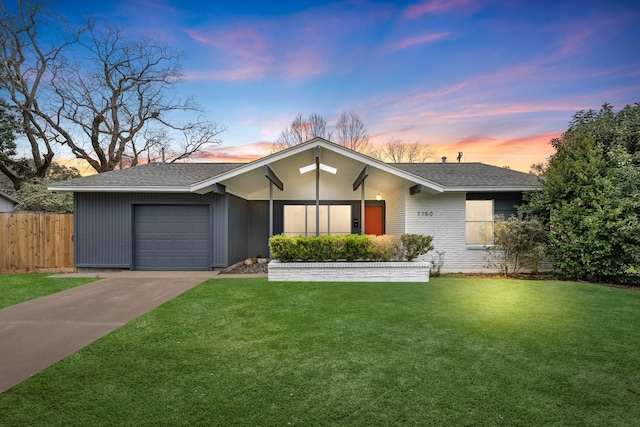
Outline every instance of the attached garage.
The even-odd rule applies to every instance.
[[[134,269],[139,270],[210,270],[211,263],[210,256],[210,220],[209,205],[189,205],[135,205],[134,210]]]

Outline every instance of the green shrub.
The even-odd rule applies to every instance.
[[[304,262],[315,261],[332,261],[341,260],[352,261],[363,260],[386,261],[400,261],[406,258],[410,262],[418,256],[424,254],[433,249],[431,242],[433,237],[411,234],[406,234],[400,237],[384,235],[378,236],[349,234],[345,235],[305,236],[290,236],[278,235],[271,237],[269,241],[272,257],[282,262],[300,261]]]
[[[324,261],[331,260],[335,261],[340,254],[340,245],[339,239],[333,238],[338,236],[319,236],[301,237],[294,237],[295,241],[299,250],[298,257],[301,261]]]
[[[415,234],[403,234],[400,239],[404,247],[405,252],[404,256],[407,261],[412,261],[421,255],[423,255],[434,249],[432,242],[433,238],[432,236]]]
[[[505,276],[518,273],[525,268],[537,274],[538,268],[544,257],[545,242],[546,232],[543,225],[535,218],[525,218],[521,216],[510,216],[506,221],[502,215],[495,215],[494,220],[494,245],[486,248],[487,268],[497,269]]]
[[[373,237],[372,241],[372,249],[371,258],[375,261],[381,261],[385,262],[392,261],[400,261],[404,259],[405,251],[401,239],[396,236],[388,235],[381,235]]]
[[[269,240],[269,245],[272,257],[283,262],[291,262],[298,259],[299,252],[296,239],[294,238],[282,235],[274,235]]]
[[[338,259],[344,259],[348,261],[363,260],[371,259],[371,246],[372,236],[368,235],[346,234],[348,235],[337,236],[342,238],[344,244],[342,254]]]

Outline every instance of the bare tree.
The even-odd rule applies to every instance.
[[[20,188],[22,181],[31,177],[44,178],[55,154],[53,148],[56,131],[40,104],[47,104],[47,83],[53,63],[57,62],[70,46],[78,42],[79,31],[61,31],[64,22],[46,11],[41,5],[39,0],[29,1],[17,0],[17,11],[11,14],[6,7],[4,2],[0,2],[0,71],[0,89],[6,94],[8,103],[18,115],[24,135],[29,146],[33,163],[33,169],[26,170],[13,167],[3,160],[1,172],[10,179],[16,189]],[[56,40],[51,43],[41,43],[39,36],[43,33],[55,34]]]
[[[370,153],[373,157],[386,162],[395,163],[424,163],[434,156],[434,151],[427,145],[423,145],[418,141],[411,143],[404,142],[403,140],[391,138],[393,139],[388,140],[381,149]]]
[[[369,147],[369,135],[365,125],[362,121],[357,113],[353,112],[348,113],[343,112],[340,116],[336,125],[335,138],[335,142],[340,145],[355,151],[366,152]]]
[[[177,112],[202,113],[192,98],[182,100],[172,96],[172,89],[181,79],[179,62],[181,54],[170,49],[162,42],[148,38],[136,39],[127,38],[122,29],[107,25],[100,27],[90,22],[83,44],[89,54],[89,59],[77,57],[69,69],[62,63],[52,83],[58,98],[56,117],[71,124],[83,134],[83,138],[76,138],[71,133],[61,129],[62,143],[68,146],[76,157],[86,160],[97,172],[109,171],[123,164],[124,158],[131,167],[137,165],[143,153],[165,149],[169,161],[175,161],[189,156],[208,144],[220,144],[219,134],[227,128],[200,116],[195,122],[178,123],[171,114]]]
[[[302,114],[298,114],[292,122],[290,126],[286,127],[280,134],[277,141],[274,144],[272,152],[276,152],[297,145],[317,137],[326,138],[330,138],[330,134],[326,133],[326,122],[323,117],[313,112],[306,121],[303,119]]]
[[[85,160],[98,172],[105,172],[124,165],[137,165],[142,155],[164,148],[171,162],[188,156],[208,145],[220,143],[219,134],[226,129],[215,122],[204,120],[201,111],[192,98],[181,100],[172,91],[181,78],[180,65],[181,54],[169,48],[162,42],[148,38],[128,38],[121,29],[106,24],[99,26],[91,20],[82,28],[73,32],[63,32],[60,20],[45,13],[38,0],[30,1],[18,0],[19,14],[11,17],[3,7],[4,18],[2,28],[4,56],[0,60],[0,75],[2,86],[10,95],[10,100],[23,114],[26,135],[31,145],[38,177],[44,177],[54,155],[52,143],[56,142],[69,148],[76,157]],[[41,23],[57,25],[48,36],[67,37],[46,49],[41,48],[38,34],[42,32]],[[181,123],[174,116],[185,111],[198,116],[197,121]]]

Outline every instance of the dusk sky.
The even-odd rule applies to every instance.
[[[210,151],[214,161],[249,161],[269,153],[281,130],[300,113],[305,117],[317,112],[331,125],[342,111],[357,112],[367,125],[373,144],[382,144],[392,138],[428,144],[435,152],[434,162],[444,155],[454,160],[459,150],[464,153],[463,161],[475,161],[527,171],[532,163],[544,161],[553,152],[548,140],[562,134],[576,110],[597,109],[606,101],[617,108],[640,101],[640,7],[636,1],[499,1],[467,0],[306,2],[134,0],[86,2],[60,0],[57,11],[75,20],[82,15],[101,17],[135,32],[154,34],[175,48],[185,51],[183,94],[195,96],[210,118],[228,126],[221,146]]]

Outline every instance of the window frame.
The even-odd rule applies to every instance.
[[[315,228],[316,224],[315,220],[316,204],[303,203],[301,204],[283,204],[283,225],[282,234],[290,236],[315,236],[316,232]],[[341,203],[333,203],[331,204],[322,204],[319,206],[320,210],[320,231],[317,235],[329,235],[352,234],[351,223],[352,208],[351,204]],[[287,207],[292,207],[296,208],[303,207],[304,213],[304,230],[287,231]],[[347,230],[336,231],[332,231],[332,220],[331,222],[332,209],[334,216],[337,212],[333,208],[340,207],[348,208]],[[344,221],[337,221],[333,224],[339,224],[344,225]],[[298,224],[302,221],[298,219]]]
[[[482,200],[465,200],[465,243],[467,247],[471,249],[476,248],[485,248],[490,246],[494,246],[495,242],[494,229],[495,203],[495,199],[484,199]],[[469,219],[470,209],[470,204],[483,203],[490,202],[490,219]],[[484,224],[489,225],[488,231],[474,230],[475,235],[478,236],[485,234],[487,238],[485,241],[478,241],[470,242],[470,232],[469,225],[474,224],[480,225]]]

